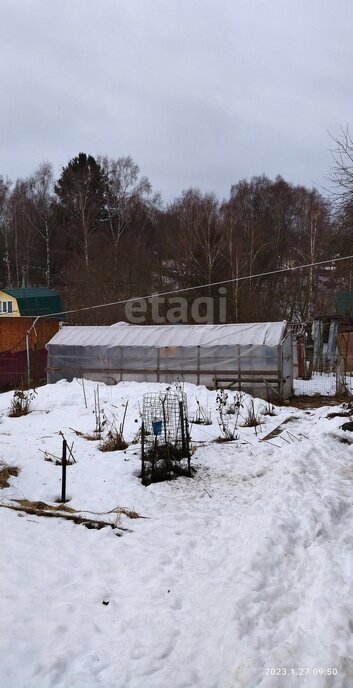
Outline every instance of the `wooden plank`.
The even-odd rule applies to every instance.
[[[114,373],[121,374],[122,372],[125,374],[142,374],[146,373],[158,375],[158,368],[111,368],[107,369],[103,368],[83,368],[81,372],[90,373],[103,373],[110,374]],[[216,375],[219,380],[223,379],[230,380],[234,379],[235,375],[238,379],[238,371],[234,370],[233,372],[228,370],[200,369],[200,378],[203,375]],[[249,371],[243,370],[241,376],[242,381],[244,375],[252,379],[254,375],[261,376],[261,380],[263,383],[263,377],[274,378],[274,382],[278,380],[278,371],[259,370]],[[167,374],[174,374],[178,375],[187,374],[193,374],[197,376],[198,370],[194,368],[186,369],[176,368],[178,369],[164,369],[160,370],[160,373]],[[53,372],[64,372],[74,374],[79,368],[61,368],[53,366],[55,367],[48,367],[48,371]],[[220,378],[219,375],[228,376],[224,378]]]

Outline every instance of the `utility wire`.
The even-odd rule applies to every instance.
[[[150,294],[142,296],[138,296],[126,299],[74,309],[43,315],[33,316],[35,319],[28,332],[30,332],[39,319],[50,316],[68,315],[81,312],[112,306],[123,305],[129,303],[165,296],[188,292],[206,288],[244,281],[261,277],[265,277],[288,272],[325,265],[332,264],[346,260],[353,259],[353,254],[348,256],[338,257],[316,262],[283,268],[266,272],[257,273],[249,275],[199,285]]]
[[[154,297],[159,297],[188,292],[210,287],[223,285],[263,277],[314,267],[331,264],[342,261],[353,259],[353,255],[349,255],[306,264],[279,269],[271,271],[253,274],[205,284],[162,292],[106,303],[58,312],[50,314],[50,317],[61,315],[65,315],[112,306],[122,305],[128,303],[150,299]],[[31,326],[27,332],[12,348],[10,354],[23,340],[27,339],[33,328],[35,332],[35,326],[38,320],[42,318],[48,317],[48,314],[41,314],[43,315],[31,316],[35,318]],[[10,352],[0,352],[0,359],[5,353],[8,354]],[[0,316],[8,316],[8,313],[0,313]]]

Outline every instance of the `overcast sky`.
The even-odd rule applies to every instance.
[[[264,173],[272,178],[279,174],[289,181],[320,188],[328,185],[332,143],[327,131],[336,134],[353,119],[353,0],[0,0],[1,105],[0,110],[0,173],[13,179],[29,175],[44,160],[52,161],[56,174],[79,151],[116,157],[131,155],[165,200],[170,200],[190,186],[216,192],[222,199],[239,179]]]

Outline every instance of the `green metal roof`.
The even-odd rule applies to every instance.
[[[339,315],[344,316],[348,315],[353,318],[353,292],[338,292],[335,297],[336,303],[336,310]]]
[[[3,289],[2,291],[10,296],[14,297],[17,301],[21,317],[22,316],[26,316],[49,315],[60,312],[62,309],[60,297],[54,290],[42,287],[37,287],[33,288],[25,288]]]

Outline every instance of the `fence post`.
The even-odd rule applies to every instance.
[[[30,360],[29,341],[29,334],[27,331],[26,336],[26,349],[27,369],[27,389],[29,389],[30,385],[30,377],[31,379],[30,370]]]
[[[345,362],[343,357],[339,352],[339,355],[336,367],[336,396],[343,396],[347,391],[346,369]]]

